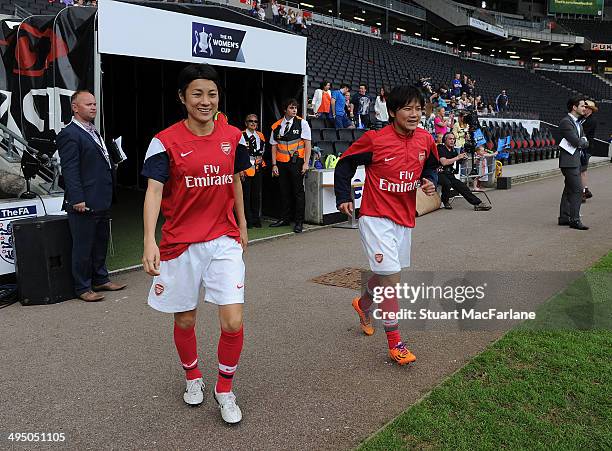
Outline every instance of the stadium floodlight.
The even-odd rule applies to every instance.
[[[415,34],[414,32],[415,36],[419,36],[420,38],[421,34],[422,33],[415,32]]]
[[[450,45],[454,45],[454,43],[450,41],[445,41],[445,43]]]
[[[398,27],[397,26],[396,31],[405,32],[406,32],[406,30],[402,28]]]
[[[308,8],[314,9],[314,5],[306,3],[300,3],[300,5]]]
[[[520,37],[520,41],[525,42],[531,42],[529,39],[521,38]]]
[[[518,59],[521,57],[517,55],[511,55],[510,58],[513,59]]]
[[[466,47],[466,45],[464,44],[460,44],[460,47]]]
[[[514,51],[508,51],[507,49],[506,53],[509,54],[514,55],[517,53]]]
[[[435,41],[439,41],[439,38],[434,37],[430,38]]]
[[[363,22],[365,22],[365,19],[360,17],[354,16],[353,19]]]
[[[575,59],[576,62],[585,62],[585,60],[583,59]]]
[[[383,25],[379,22],[376,22],[376,25],[381,26]]]
[[[551,58],[552,61],[563,61],[563,59],[561,58]]]
[[[569,47],[570,45],[565,43],[561,43],[560,46],[565,47]]]
[[[604,59],[600,59],[596,61],[599,63],[605,63],[608,61]]]
[[[481,3],[481,7],[482,9],[486,9],[487,5],[486,1],[483,0]]]
[[[477,46],[472,47],[476,50],[482,50],[482,48]]]
[[[333,13],[333,12],[330,8],[328,11],[329,13]]]
[[[541,43],[541,41],[539,40],[531,40],[532,43]]]
[[[571,64],[574,63],[574,60],[571,60],[567,63]]]

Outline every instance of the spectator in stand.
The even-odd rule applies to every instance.
[[[295,29],[296,17],[296,13],[291,9],[289,9],[287,16],[287,27],[289,30],[293,30]]]
[[[265,20],[265,16],[266,14],[264,9],[263,6],[260,5],[257,11],[257,15],[259,19],[263,21]]]
[[[443,135],[447,133],[449,129],[450,124],[453,124],[454,117],[452,113],[450,114],[449,119],[445,118],[445,108],[439,108],[435,119],[434,120],[435,132],[438,140],[441,144]]]
[[[502,90],[500,94],[497,96],[495,101],[497,109],[495,110],[498,112],[502,112],[506,111],[508,107],[509,101],[508,97],[506,93],[506,90]]]
[[[488,114],[492,116],[495,116],[496,111],[493,105],[491,104],[489,104],[487,110],[488,110]]]
[[[331,110],[334,116],[335,120],[335,128],[339,129],[342,128],[354,128],[345,112],[345,94],[350,92],[350,87],[346,84],[342,84],[339,90],[332,91],[331,98],[331,104],[332,102]]]
[[[468,93],[469,86],[468,88],[469,81],[469,77],[465,74],[464,73],[461,79],[462,80],[461,93],[461,94],[466,93]]]
[[[276,1],[277,0],[272,0],[271,5],[273,24],[278,25],[280,25],[279,7]]]
[[[279,18],[279,22],[278,24],[279,26],[286,25],[287,17],[286,19],[287,14],[282,4],[280,4],[279,6],[278,4]]]
[[[473,98],[471,101],[467,94],[468,93],[463,92],[461,96],[458,103],[458,109],[467,109],[471,107],[473,103]]]
[[[305,27],[304,23],[304,19],[302,11],[299,11],[296,18],[296,22],[294,26],[294,31],[301,34],[303,30]]]
[[[459,97],[461,94],[462,88],[461,75],[460,73],[456,73],[454,78],[451,83],[452,87],[452,89],[451,93],[453,97]]]
[[[596,129],[596,121],[593,119],[592,114],[597,112],[598,108],[593,100],[586,100],[583,118],[581,123],[583,127],[584,133],[589,142],[590,143],[594,142],[594,136]],[[588,164],[591,154],[585,151],[585,158],[583,162],[581,158],[581,178],[583,187],[582,200],[583,204],[589,198],[593,197],[593,195],[588,188],[587,174]]]
[[[452,132],[455,138],[455,148],[462,150],[465,144],[465,140],[469,127],[464,121],[466,113],[462,111],[458,115],[458,121],[453,125]]]
[[[474,102],[474,106],[476,110],[480,115],[480,113],[484,113],[486,112],[486,108],[481,96],[479,95],[475,98]]]
[[[345,100],[345,114],[350,120],[352,127],[348,127],[350,128],[354,128],[356,123],[355,118],[355,112],[353,102],[352,104],[350,94],[351,93],[347,92],[344,94]]]
[[[438,90],[439,99],[442,99],[446,101],[450,100],[450,93],[446,84],[441,84]]]
[[[368,87],[364,84],[360,84],[358,93],[354,95],[351,102],[353,105],[353,110],[355,115],[356,123],[356,127],[366,129],[370,128],[370,119],[369,115],[371,99],[367,94]]]
[[[376,121],[376,129],[380,129],[388,124],[389,117],[388,116],[388,112],[386,104],[386,89],[382,86],[379,91],[379,95],[376,97],[374,111],[375,109]]]
[[[321,117],[327,119],[333,119],[333,116],[331,108],[331,90],[330,92],[331,84],[327,81],[323,81],[320,85],[320,89],[315,90],[312,102],[312,106],[314,114],[318,117]]]

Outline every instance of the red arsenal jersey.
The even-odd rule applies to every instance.
[[[341,157],[335,169],[335,189],[338,205],[350,201],[350,182],[358,165],[364,164],[366,168],[366,178],[360,210],[360,215],[379,217],[385,217],[405,227],[414,227],[416,212],[416,189],[420,186],[422,177],[432,178],[433,168],[424,170],[426,161],[431,153],[438,160],[437,150],[432,135],[418,127],[410,137],[397,133],[391,124],[378,131],[369,131],[354,143]]]
[[[146,154],[142,173],[145,177],[152,178],[164,183],[161,209],[165,218],[160,245],[161,260],[169,260],[177,257],[192,243],[209,241],[225,235],[239,240],[240,233],[233,213],[234,201],[233,181],[234,175],[250,166],[246,150],[242,145],[237,158],[237,149],[241,134],[239,129],[217,120],[212,134],[205,136],[196,136],[186,126],[183,120],[158,133],[153,139]]]

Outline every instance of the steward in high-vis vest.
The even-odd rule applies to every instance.
[[[311,131],[307,121],[297,116],[298,102],[294,99],[290,99],[283,104],[284,117],[273,124],[270,140],[272,147],[272,177],[279,177],[280,195],[282,206],[281,217],[269,227],[289,225],[292,217],[295,221],[294,232],[299,234],[303,229],[305,202],[305,196],[303,178],[308,168],[311,151]]]
[[[245,120],[246,129],[243,131],[240,143],[248,149],[251,165],[251,167],[241,173],[245,214],[248,228],[254,227],[259,228],[262,226],[260,213],[261,201],[262,177],[262,169],[265,165],[263,157],[265,142],[265,137],[261,132],[257,131],[258,123],[258,117],[254,114],[249,114]]]

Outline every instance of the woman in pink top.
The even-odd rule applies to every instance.
[[[445,108],[439,108],[436,118],[434,120],[435,132],[440,142],[443,135],[449,131],[449,124],[453,123],[453,115],[452,112],[448,119],[444,118],[445,113]]]

